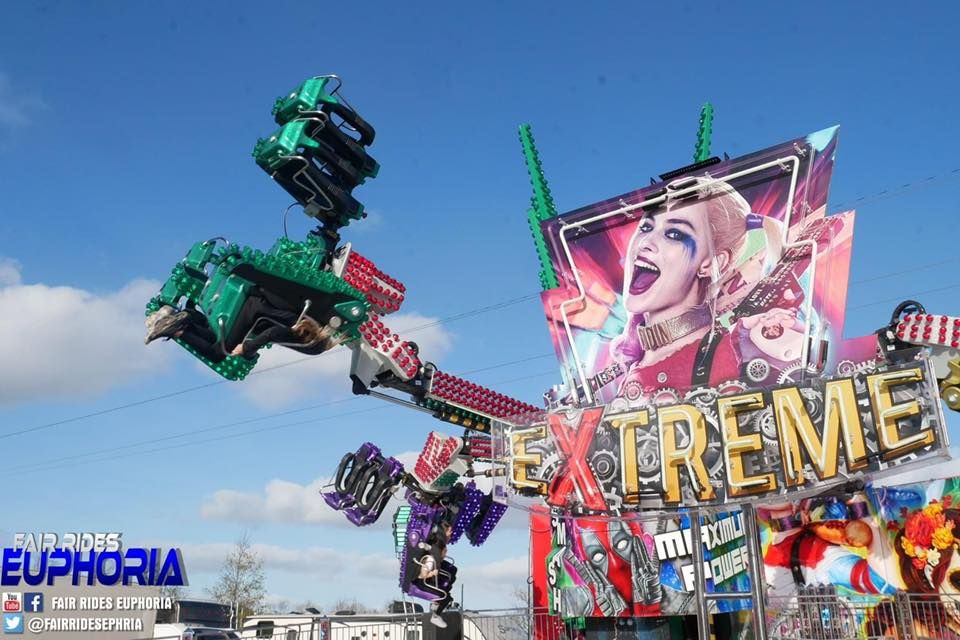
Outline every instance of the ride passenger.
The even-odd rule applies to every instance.
[[[145,322],[148,331],[145,341],[146,345],[159,338],[178,338],[214,363],[224,360],[229,355],[251,358],[264,346],[270,343],[281,343],[290,348],[307,355],[316,355],[335,347],[342,339],[335,335],[341,319],[334,317],[324,326],[309,316],[300,314],[260,289],[254,289],[244,302],[222,346],[204,314],[191,306],[180,311],[166,304],[149,316]]]
[[[428,538],[425,545],[428,550],[418,562],[420,570],[417,576],[412,582],[422,590],[437,596],[431,605],[432,614],[430,619],[431,623],[440,628],[446,628],[447,624],[440,616],[453,599],[451,594],[452,586],[456,579],[457,568],[452,562],[447,560],[447,543],[450,538],[452,530],[449,523],[443,522],[441,526],[441,532]],[[441,579],[446,588],[440,587]]]

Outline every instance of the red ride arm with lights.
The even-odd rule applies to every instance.
[[[350,344],[353,354],[351,377],[366,388],[381,385],[410,393],[415,403],[434,412],[436,418],[478,431],[489,431],[491,420],[540,411],[539,407],[525,403],[463,379],[437,370],[420,359],[419,350],[415,343],[405,340],[384,323],[384,316],[398,310],[405,298],[405,286],[382,271],[370,260],[348,248],[346,255],[341,257],[341,277],[349,284],[365,294],[372,307],[368,319],[359,326],[360,339]]]

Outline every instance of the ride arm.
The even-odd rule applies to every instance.
[[[358,328],[359,339],[349,345],[353,352],[350,375],[356,394],[368,394],[371,388],[386,387],[408,394],[412,405],[428,411],[440,420],[482,432],[489,432],[491,420],[521,415],[539,411],[538,407],[525,403],[463,379],[437,370],[434,366],[421,360],[418,346],[391,329],[384,323],[384,316],[399,309],[405,298],[405,288],[403,284],[380,270],[375,264],[346,245],[338,253],[333,262],[334,273],[339,273],[347,284],[364,294],[371,310]]]
[[[912,354],[919,348],[927,348],[938,382],[941,397],[950,410],[960,411],[960,317],[928,314],[921,303],[906,300],[895,308],[889,324],[877,332],[880,351],[887,360],[895,360],[905,354]]]

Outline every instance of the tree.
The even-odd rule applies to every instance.
[[[314,601],[312,599],[308,599],[298,604],[294,609],[298,611],[307,612],[307,609],[312,608],[318,610],[322,610],[322,606],[318,604]]]
[[[176,586],[162,585],[159,590],[159,596],[164,599],[170,599],[173,605],[179,600],[186,598],[188,594],[185,588],[181,586]]]
[[[274,602],[270,607],[272,613],[279,614],[284,614],[288,613],[293,610],[293,606],[289,600],[281,599]]]
[[[531,585],[528,578],[528,582],[521,585],[515,585],[511,591],[511,595],[516,601],[521,610],[513,616],[507,616],[503,618],[503,622],[507,624],[500,628],[501,635],[506,636],[508,630],[517,633],[519,637],[530,638],[532,617],[534,615],[531,609],[530,590]]]
[[[239,627],[248,616],[261,612],[264,608],[265,582],[262,559],[252,550],[249,537],[245,532],[224,562],[217,583],[207,590],[210,596],[219,602],[230,605],[233,611],[232,626]]]

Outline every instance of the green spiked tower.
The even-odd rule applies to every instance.
[[[535,145],[530,125],[524,124],[519,127],[520,139],[528,172],[533,190],[533,195],[531,199],[531,207],[526,214],[532,234],[540,266],[539,276],[542,289],[547,290],[559,287],[559,281],[552,264],[541,228],[542,222],[556,216],[557,212],[549,189]]]
[[[711,103],[707,102],[703,106],[701,110],[697,141],[695,146],[694,161],[695,163],[707,160],[710,156],[713,116],[713,108]]]

